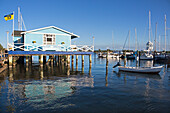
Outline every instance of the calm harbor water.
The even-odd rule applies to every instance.
[[[106,69],[106,59],[99,59],[93,55],[92,67],[89,71],[88,57],[85,57],[85,62],[84,71],[82,71],[81,66],[81,60],[79,63],[78,69],[77,71],[74,64],[74,69],[71,67],[70,71],[63,65],[55,66],[44,66],[42,70],[36,62],[35,62],[27,67],[24,65],[18,65],[11,70],[7,70],[0,74],[0,112],[3,113],[7,112],[26,113],[40,112],[43,113],[63,112],[86,113],[101,113],[99,112],[105,113],[109,112],[113,113],[122,112],[127,112],[131,113],[138,112],[149,112],[170,113],[170,69],[164,69],[157,75],[138,74],[134,73],[118,72],[118,70],[112,68],[115,63],[119,60],[110,58],[109,63],[108,69]],[[141,61],[140,65],[145,67],[153,65],[153,61]],[[134,60],[127,61],[127,65],[132,66],[136,66],[136,61]],[[124,64],[122,59],[120,64]],[[67,75],[69,71],[71,75]],[[155,65],[161,65],[160,63]]]

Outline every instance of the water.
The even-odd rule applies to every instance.
[[[60,112],[89,113],[93,113],[108,112],[112,113],[127,112],[131,113],[134,112],[149,112],[170,113],[170,69],[164,69],[157,75],[138,74],[134,73],[119,72],[111,67],[118,61],[115,59],[109,59],[109,65],[107,70],[105,67],[106,59],[98,59],[93,56],[93,60],[91,74],[89,70],[88,57],[85,57],[85,61],[84,72],[82,71],[80,60],[79,63],[78,69],[76,72],[76,68],[70,70],[70,75],[68,75],[68,70],[65,66],[61,66],[57,67],[45,66],[42,70],[35,61],[32,66],[27,67],[24,65],[18,65],[12,70],[7,70],[0,74],[0,112],[31,113],[37,112],[46,113]],[[152,65],[153,61],[143,61],[139,64],[146,67]],[[136,61],[127,61],[127,65],[132,66],[136,65]],[[121,59],[121,65],[123,62]]]

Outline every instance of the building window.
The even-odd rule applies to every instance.
[[[55,45],[55,35],[49,34],[44,34],[43,39],[43,44],[46,45]]]

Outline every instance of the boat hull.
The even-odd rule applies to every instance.
[[[163,66],[154,67],[148,68],[134,67],[127,67],[119,66],[118,69],[119,67],[119,71],[123,71],[137,73],[141,73],[154,74],[158,74],[161,70],[163,67]]]

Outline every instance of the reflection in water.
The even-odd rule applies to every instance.
[[[5,78],[2,79],[0,83],[2,84],[4,83],[8,83],[3,85],[4,89],[5,87],[7,88],[5,94],[9,96],[6,97],[8,98],[2,97],[4,101],[8,101],[9,102],[5,102],[6,109],[10,112],[15,111],[19,105],[23,105],[27,102],[27,104],[32,102],[35,103],[31,105],[34,109],[38,108],[39,109],[40,105],[43,109],[46,105],[49,105],[58,99],[66,97],[73,95],[76,90],[79,90],[75,87],[93,87],[94,81],[93,83],[93,78],[86,75],[82,76],[82,72],[77,71],[70,73],[70,67],[67,68],[63,65],[58,67],[56,66],[52,66],[51,64],[51,67],[48,65],[42,67],[42,66],[35,65],[31,66],[28,68],[28,66],[21,65],[17,65],[16,68],[9,70],[9,77],[8,81],[10,82],[4,82]],[[61,106],[59,105],[63,103],[55,103],[56,105],[54,106]],[[21,71],[16,71],[19,67]],[[68,106],[72,106],[74,104],[68,104]],[[1,97],[0,95],[0,100],[2,100]],[[70,75],[69,77],[66,75]],[[43,103],[45,102],[46,104]],[[17,103],[19,104],[18,106]]]
[[[120,71],[117,73],[116,74],[118,77],[123,76],[134,76],[138,78],[148,78],[157,79],[161,79],[160,75],[158,74],[153,74],[155,75],[149,74],[135,73],[128,72]]]
[[[107,88],[108,84],[108,67],[106,67],[106,72],[105,81],[105,85]]]
[[[145,61],[146,60],[140,60],[140,65],[143,67],[152,67],[153,65],[153,60],[149,60]]]
[[[135,73],[121,72],[113,72],[113,65],[117,63],[117,60],[113,59],[109,59],[109,63],[106,69],[106,59],[96,59],[96,65],[90,66],[88,62],[85,62],[84,71],[84,75],[81,70],[81,63],[79,63],[79,69],[70,70],[70,68],[67,68],[65,64],[59,64],[59,62],[57,66],[55,62],[53,66],[49,65],[44,65],[42,68],[38,65],[33,63],[32,66],[28,65],[28,70],[26,70],[27,65],[16,65],[16,67],[11,70],[7,70],[6,74],[0,74],[0,112],[66,112],[120,112],[165,112],[170,111],[169,106],[170,101],[169,96],[169,82],[170,80],[168,76],[169,73],[166,70],[165,72],[161,71],[160,75],[151,75]],[[133,66],[137,65],[135,61],[130,61],[132,62],[127,62],[127,65]],[[121,64],[123,64],[124,60],[121,60]],[[141,66],[145,66],[145,61]]]

